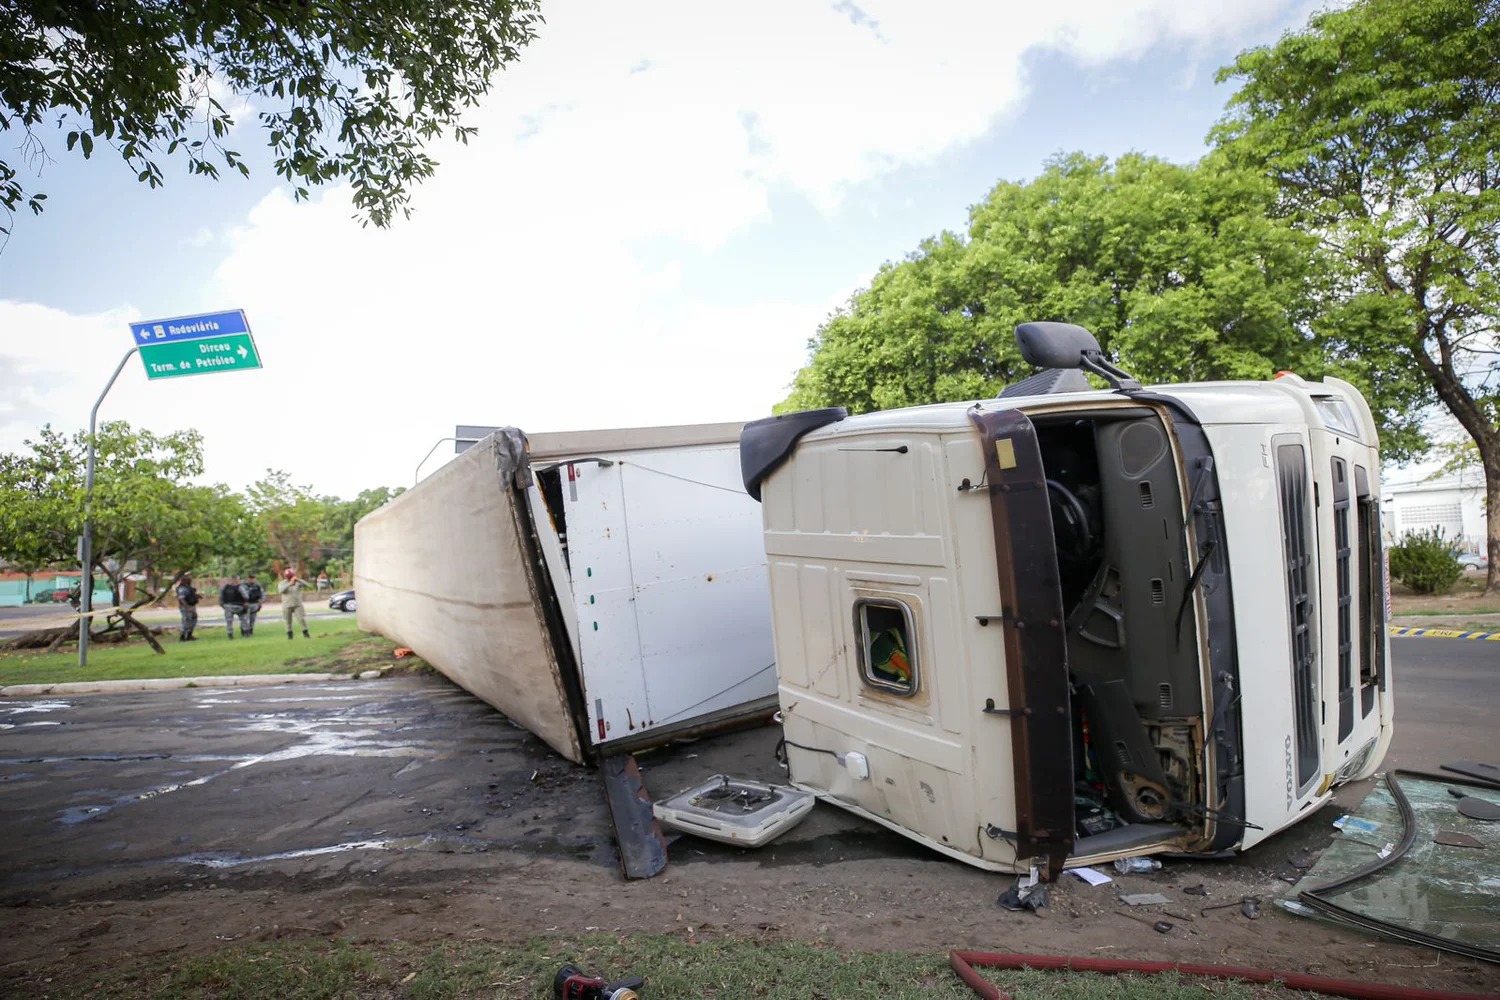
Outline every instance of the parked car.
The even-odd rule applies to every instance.
[[[329,607],[335,610],[346,612],[354,612],[358,609],[354,590],[350,589],[334,593],[329,600]]]
[[[69,588],[49,588],[33,592],[30,602],[34,604],[63,603],[69,600]]]
[[[1460,566],[1466,569],[1486,570],[1488,566],[1488,560],[1486,555],[1474,553],[1460,553],[1455,557]]]

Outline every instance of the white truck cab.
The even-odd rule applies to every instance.
[[[785,752],[794,784],[958,859],[992,870],[1019,871],[1037,863],[1053,878],[1066,866],[1156,852],[1213,853],[1250,846],[1322,805],[1335,785],[1373,773],[1390,743],[1392,710],[1375,423],[1358,390],[1338,379],[1141,386],[1107,362],[1087,330],[1042,322],[1016,330],[1026,360],[1050,369],[990,399],[848,416],[839,408],[783,415],[745,425],[739,454],[747,491],[762,502]],[[1095,372],[1113,388],[1093,390],[1077,369]]]

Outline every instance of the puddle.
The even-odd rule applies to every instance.
[[[63,701],[35,701],[5,707],[4,714],[11,716],[36,713],[43,713],[67,710],[72,707],[71,703]]]
[[[372,718],[342,716],[308,718],[295,712],[251,713],[247,723],[239,727],[244,732],[267,733],[293,738],[290,745],[263,754],[241,755],[91,755],[13,760],[0,763],[29,764],[71,761],[116,761],[168,759],[184,763],[229,763],[227,767],[191,780],[161,785],[121,796],[111,803],[66,808],[59,813],[58,822],[71,825],[99,817],[118,807],[151,800],[188,788],[203,786],[225,775],[260,764],[279,763],[320,756],[436,758],[436,751],[420,749],[405,741],[389,739],[389,734]],[[401,771],[420,765],[417,760],[411,760]]]
[[[171,754],[87,754],[78,755],[0,759],[0,766],[12,766],[24,764],[47,764],[77,762],[119,762],[149,760],[168,759]],[[177,758],[184,760],[188,758]]]
[[[70,807],[63,809],[59,816],[58,821],[65,825],[74,825],[97,817],[108,812],[113,809],[115,804]]]
[[[422,835],[390,839],[362,840],[253,856],[227,851],[204,851],[169,859],[173,862],[192,864],[217,869],[224,869],[329,855],[353,851],[382,850],[406,850],[461,854],[484,853],[496,846],[488,842],[430,835]]]

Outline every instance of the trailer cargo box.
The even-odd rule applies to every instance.
[[[411,648],[456,683],[504,713],[575,763],[604,751],[648,746],[683,732],[773,710],[776,688],[760,511],[739,482],[738,423],[529,435],[504,427],[413,488],[361,520],[355,531],[355,577],[360,625]]]

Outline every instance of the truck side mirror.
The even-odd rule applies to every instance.
[[[1024,360],[1039,367],[1057,369],[1081,369],[1099,375],[1115,389],[1128,393],[1141,391],[1140,383],[1108,361],[1093,334],[1081,326],[1058,322],[1034,322],[1017,325],[1015,337]]]

